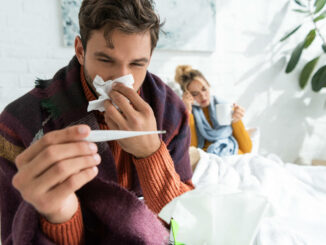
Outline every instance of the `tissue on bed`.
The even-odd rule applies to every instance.
[[[245,192],[228,188],[228,187],[220,185],[209,185],[205,186],[201,186],[176,198],[166,205],[161,211],[158,216],[168,223],[169,223],[172,217],[178,224],[179,228],[176,241],[183,244],[192,245],[200,244],[213,245],[219,244],[228,245],[249,245],[253,243],[255,237],[262,219],[268,210],[269,205],[266,198],[253,192]]]
[[[99,94],[99,98],[96,100],[90,101],[87,110],[88,112],[94,110],[98,110],[102,112],[105,111],[104,105],[104,101],[110,99],[109,95],[108,95],[112,89],[112,85],[115,83],[121,83],[130,88],[133,88],[134,80],[133,76],[130,74],[111,80],[105,81],[99,76],[97,74],[93,81],[93,84],[95,88],[97,93]]]

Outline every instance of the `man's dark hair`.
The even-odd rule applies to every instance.
[[[79,21],[81,40],[84,48],[86,51],[86,45],[92,34],[92,31],[99,30],[103,28],[104,32],[104,36],[108,43],[108,47],[113,47],[112,41],[110,36],[113,30],[119,30],[127,34],[142,33],[149,31],[151,38],[151,52],[155,48],[159,37],[159,33],[161,25],[159,16],[154,12],[153,0],[83,0],[79,14]]]

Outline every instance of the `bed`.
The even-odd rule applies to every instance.
[[[256,230],[250,231],[254,237],[251,242],[246,244],[261,245],[322,245],[326,244],[326,166],[305,166],[288,163],[284,163],[278,156],[271,154],[264,156],[254,153],[225,157],[219,157],[215,155],[206,153],[200,149],[195,149],[199,155],[198,163],[195,166],[192,180],[195,186],[205,192],[206,188],[223,188],[237,190],[244,193],[255,193],[256,196],[263,196],[268,203],[268,212],[261,212],[261,218],[256,220]],[[208,240],[199,244],[215,244]],[[242,243],[228,243],[234,245],[247,245]],[[251,220],[251,215],[241,216]],[[257,199],[252,199],[251,204],[257,203]],[[215,234],[219,231],[211,231],[211,234]],[[212,212],[219,212],[222,210],[215,210]],[[189,241],[185,244],[193,244]]]
[[[326,245],[326,166],[306,166],[283,162],[276,154],[270,154],[265,156],[259,155],[260,133],[259,128],[249,128],[248,131],[253,143],[252,153],[248,154],[225,157],[220,157],[205,152],[198,148],[190,147],[189,153],[194,174],[192,180],[196,188],[192,193],[186,193],[175,199],[164,208],[159,215],[164,220],[168,222],[174,216],[187,216],[187,220],[183,223],[185,230],[194,219],[206,216],[209,221],[209,226],[218,229],[208,232],[204,230],[202,234],[197,234],[202,227],[206,227],[204,223],[197,224],[194,230],[192,226],[186,235],[192,238],[184,244],[191,245],[191,244],[256,245]],[[245,237],[246,234],[228,234],[224,236],[232,242],[216,243],[213,237],[219,238],[225,234],[216,234],[222,229],[224,233],[226,228],[216,225],[219,221],[211,219],[214,211],[218,213],[222,210],[206,210],[208,214],[197,208],[204,209],[228,198],[224,190],[237,190],[233,197],[245,200],[243,204],[256,204],[256,211],[246,208],[246,214],[241,217],[251,219],[250,212],[259,214],[259,219],[253,220],[257,222],[251,228],[247,243],[239,242],[241,238],[236,241],[231,237],[241,236]],[[181,97],[182,91],[174,81],[167,84]],[[262,202],[262,197],[267,203],[268,209],[258,208],[257,203]],[[194,201],[196,197],[199,203],[206,198],[206,203],[196,207]],[[182,224],[179,228],[179,234],[182,235]],[[241,218],[239,218],[233,228],[237,226]],[[225,211],[229,212],[230,207],[225,207]],[[245,228],[237,230],[242,233]],[[197,237],[202,235],[202,241]],[[191,202],[186,203],[187,197]],[[229,222],[225,216],[224,221]],[[183,243],[182,239],[177,241]],[[213,197],[217,200],[212,201]],[[189,206],[181,206],[184,204]]]

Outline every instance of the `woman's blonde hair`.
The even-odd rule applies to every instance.
[[[175,81],[180,84],[181,87],[183,91],[185,91],[187,90],[187,86],[194,80],[197,78],[200,78],[206,81],[208,85],[208,82],[201,72],[198,70],[193,69],[190,65],[178,65],[175,72]]]

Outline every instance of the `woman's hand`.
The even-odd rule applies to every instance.
[[[236,104],[234,104],[234,108],[233,111],[234,109],[232,116],[232,122],[234,123],[240,120],[242,120],[242,119],[244,116],[245,112],[244,108]]]
[[[191,112],[192,110],[192,106],[194,102],[194,98],[193,97],[190,93],[189,91],[185,91],[183,94],[182,99],[188,111]]]

